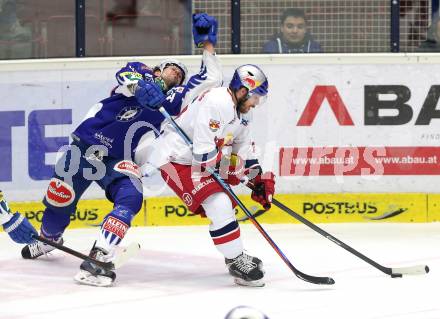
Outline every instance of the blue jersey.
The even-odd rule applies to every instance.
[[[137,101],[135,97],[126,97],[121,94],[113,94],[115,95],[101,101],[98,105],[99,110],[95,115],[84,120],[76,129],[73,133],[74,138],[79,138],[83,143],[91,145],[103,145],[107,147],[108,151],[108,155],[117,158],[122,158],[131,159],[131,156],[142,135],[152,130],[159,131],[164,118],[160,112],[142,107]],[[180,111],[181,103],[164,103],[164,106],[170,114],[177,115]],[[124,154],[124,146],[128,154]]]
[[[112,96],[101,101],[92,108],[87,115],[85,120],[76,128],[72,135],[74,139],[78,139],[83,143],[91,145],[103,145],[107,147],[108,151],[108,155],[117,158],[131,159],[134,151],[143,135],[151,131],[158,133],[164,118],[160,112],[143,107],[138,103],[135,97],[129,97],[115,92]],[[174,116],[179,114],[182,108],[203,91],[215,86],[221,85],[221,74],[220,67],[215,55],[209,54],[205,51],[203,56],[202,65],[199,73],[191,77],[186,85],[175,87],[168,91],[166,99],[163,103],[163,105],[170,115]]]

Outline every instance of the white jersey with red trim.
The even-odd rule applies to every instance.
[[[167,125],[164,132],[154,143],[154,151],[150,151],[146,159],[150,163],[155,167],[159,167],[169,162],[177,163],[187,165],[204,165],[208,164],[216,159],[218,155],[218,150],[217,145],[225,143],[227,152],[231,152],[239,155],[244,159],[255,159],[255,154],[250,136],[249,126],[251,118],[251,114],[239,114],[234,104],[230,90],[225,87],[219,87],[205,92],[192,102],[175,121],[193,142],[193,151],[189,148],[181,137],[174,129],[171,125]],[[224,154],[225,148],[221,150]]]

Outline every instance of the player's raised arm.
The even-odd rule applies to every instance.
[[[194,44],[198,47],[204,49],[203,52],[201,64],[199,72],[189,78],[182,93],[182,105],[185,106],[189,104],[193,99],[207,90],[212,88],[221,86],[223,82],[222,68],[219,60],[215,52],[215,46],[217,42],[217,20],[213,17],[205,13],[193,14],[193,34]]]
[[[214,53],[214,47],[217,41],[217,33],[218,25],[217,20],[213,17],[205,13],[198,13],[193,15],[193,36],[194,42],[197,47],[202,48],[202,47],[210,53]]]

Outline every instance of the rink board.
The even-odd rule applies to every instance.
[[[386,222],[400,222],[404,223],[413,222],[435,222],[440,221],[440,194],[407,193],[385,194],[370,194],[365,193],[351,194],[278,194],[276,198],[297,213],[315,223]],[[145,199],[142,208],[132,221],[132,226],[159,226],[200,225],[209,224],[208,219],[191,213],[178,197],[156,197]],[[112,203],[106,200],[81,200],[76,212],[71,218],[70,228],[80,228],[97,227],[108,212],[112,210]],[[11,209],[25,214],[32,224],[38,227],[41,223],[44,207],[41,202],[10,202]],[[296,223],[296,219],[274,206],[270,210],[260,215],[257,220],[262,223]],[[240,197],[251,212],[257,212],[262,208],[248,197],[244,195]],[[241,210],[236,209],[237,219],[245,216]]]
[[[438,117],[440,54],[391,54],[334,54],[250,55],[220,55],[225,86],[229,81],[237,65],[252,62],[262,67],[270,80],[270,91],[266,105],[253,111],[251,130],[259,160],[264,171],[272,171],[277,175],[276,188],[279,193],[311,194],[316,193],[437,193],[440,182],[440,138]],[[58,151],[69,142],[70,135],[81,122],[92,106],[109,95],[110,90],[116,85],[114,73],[134,57],[116,57],[112,58],[95,58],[0,61],[0,136],[0,149],[4,158],[0,167],[0,189],[4,191],[9,201],[30,201],[39,200],[53,174]],[[200,65],[200,55],[178,57],[188,66],[190,74],[198,72]],[[92,186],[87,192],[86,199],[102,198],[102,188]],[[157,65],[164,57],[135,57],[148,65]],[[165,187],[162,193],[153,196],[173,196],[172,190]],[[168,215],[172,215],[172,208],[168,207]]]
[[[96,200],[83,200],[78,203],[77,209],[75,214],[71,216],[71,222],[69,228],[83,228],[98,227],[104,218],[113,208],[113,203],[103,199]],[[35,227],[40,227],[45,207],[41,202],[10,202],[9,205],[12,211],[18,211],[26,216]],[[142,208],[132,221],[132,226],[141,226],[145,225],[144,204]]]
[[[434,203],[431,207],[431,219],[428,214],[428,194],[415,193],[403,194],[288,194],[276,195],[277,199],[297,213],[311,221],[317,223],[374,222],[421,222],[436,221],[439,209]],[[207,218],[201,218],[188,211],[184,205],[179,199],[172,197],[147,199],[147,225],[161,226],[166,225],[191,225],[208,224]],[[273,205],[270,210],[259,216],[258,220],[262,223],[296,223],[295,219]],[[240,196],[244,204],[253,213],[262,208],[247,196]],[[236,213],[239,218],[245,215],[237,208]]]

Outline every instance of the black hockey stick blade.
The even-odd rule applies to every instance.
[[[317,232],[331,241],[374,267],[393,278],[398,278],[404,275],[418,275],[425,274],[429,272],[429,267],[426,265],[420,265],[405,267],[398,267],[394,268],[388,267],[381,265],[376,262],[333,236],[327,232],[294,211],[277,200],[274,197],[272,203],[279,208],[291,216],[304,224]]]
[[[267,212],[267,210],[261,209],[262,210],[258,210],[251,215],[255,218],[260,216],[266,212]],[[245,216],[241,217],[237,217],[237,221],[242,222],[246,221],[250,219],[246,214]]]
[[[306,274],[297,269],[284,254],[278,247],[275,242],[271,239],[267,233],[251,214],[249,216],[251,221],[261,233],[263,236],[269,243],[275,251],[281,258],[294,274],[300,279],[310,283],[324,285],[333,285],[335,282],[333,278],[327,277],[319,277]]]
[[[309,282],[315,284],[327,285],[331,285],[335,284],[335,282],[333,278],[329,277],[321,277],[308,275],[298,270],[297,270],[294,272],[297,277],[307,282]]]
[[[110,261],[108,262],[99,261],[87,255],[81,253],[77,251],[58,243],[52,241],[45,238],[41,236],[32,236],[37,240],[49,245],[55,248],[65,252],[83,260],[91,261],[94,264],[107,270],[114,270],[120,267],[140,249],[140,245],[137,243],[132,243],[119,254],[115,258],[113,262]]]

